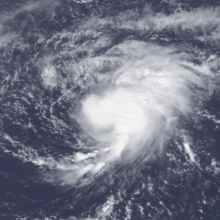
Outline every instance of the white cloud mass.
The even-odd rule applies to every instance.
[[[91,182],[93,178],[116,162],[125,163],[139,163],[149,161],[162,154],[167,140],[178,124],[179,115],[187,116],[192,113],[196,104],[195,100],[200,99],[201,91],[209,91],[207,76],[209,69],[208,64],[204,63],[200,66],[196,66],[186,60],[186,54],[182,53],[176,53],[174,49],[151,45],[140,42],[131,41],[119,46],[122,53],[127,54],[122,58],[117,58],[124,61],[120,68],[113,72],[110,78],[107,76],[101,79],[101,83],[88,93],[82,100],[77,120],[83,129],[95,142],[87,159],[78,161],[72,166],[72,170],[68,165],[68,172],[61,175],[61,179],[67,184],[74,185],[79,183],[83,185]],[[129,54],[129,51],[134,54]]]

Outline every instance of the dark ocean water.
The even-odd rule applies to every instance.
[[[0,0],[0,84],[0,219],[86,219],[183,220],[220,220],[220,115],[219,72],[220,30],[218,22],[220,16],[219,1],[189,1],[142,1],[99,1],[88,0],[6,1]],[[141,43],[166,48],[176,48],[174,54],[185,53],[184,60],[193,65],[192,70],[199,75],[205,72],[203,79],[208,88],[198,88],[191,86],[194,102],[192,113],[187,116],[180,114],[178,124],[167,140],[162,155],[156,155],[147,162],[137,161],[130,163],[113,163],[110,168],[90,180],[89,173],[82,177],[91,181],[83,186],[78,183],[70,184],[75,174],[68,180],[63,180],[61,176],[73,173],[69,167],[76,163],[76,153],[89,154],[96,141],[89,138],[77,121],[76,116],[82,99],[97,87],[105,86],[104,81],[110,79],[112,73],[122,66],[126,59],[125,54],[131,57],[136,56],[136,51],[129,47],[134,44],[141,48]],[[178,13],[182,16],[180,20],[171,16]],[[203,63],[207,64],[209,71],[204,70]],[[139,48],[137,54],[143,52]],[[182,15],[184,11],[190,13]]]

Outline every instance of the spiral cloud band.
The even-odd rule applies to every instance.
[[[64,175],[65,182],[75,183],[82,179],[90,177],[98,174],[101,170],[106,169],[115,162],[126,163],[148,161],[163,152],[167,135],[166,135],[178,121],[178,117],[181,113],[186,116],[190,113],[192,105],[191,100],[195,92],[190,87],[204,88],[204,84],[199,76],[191,69],[181,62],[181,55],[171,55],[171,51],[160,52],[164,48],[156,47],[149,47],[144,57],[130,60],[127,61],[120,69],[113,73],[110,81],[103,82],[100,88],[89,93],[81,102],[82,105],[79,120],[83,128],[96,142],[95,149],[90,156],[78,153],[78,160],[81,164],[73,168],[75,174],[71,173]],[[135,51],[137,55],[141,51]]]
[[[72,186],[90,184],[96,177],[109,172],[104,172],[118,164],[145,164],[163,154],[169,141],[181,130],[180,116],[189,117],[196,113],[198,105],[203,105],[205,101],[209,100],[218,83],[219,57],[197,47],[198,43],[214,46],[219,40],[220,33],[219,24],[220,19],[219,14],[220,8],[199,8],[189,12],[183,11],[168,15],[161,13],[155,13],[147,6],[141,13],[136,10],[130,10],[114,16],[96,17],[83,21],[76,31],[64,31],[53,36],[47,43],[54,42],[55,48],[59,48],[59,44],[66,42],[61,52],[57,55],[52,55],[43,61],[42,78],[43,84],[47,89],[62,88],[62,95],[59,100],[67,98],[74,106],[69,110],[72,125],[81,129],[79,133],[72,133],[76,143],[69,144],[73,149],[73,154],[67,157],[58,159],[44,158],[35,162],[50,168],[49,176],[51,180],[66,185]],[[191,152],[189,145],[183,145],[187,152]],[[53,104],[49,112],[53,115]],[[51,62],[57,59],[63,62]],[[64,79],[61,73],[65,73]],[[184,140],[180,135],[176,135]]]

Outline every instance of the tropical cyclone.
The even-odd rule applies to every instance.
[[[195,41],[208,42],[215,42],[219,35],[219,8],[213,9],[205,9],[201,8],[188,12],[182,12],[169,15],[155,13],[147,7],[141,14],[135,10],[124,12],[112,17],[93,17],[82,22],[76,31],[65,31],[55,34],[48,41],[45,47],[51,42],[57,47],[60,43],[63,50],[56,50],[56,53],[38,63],[42,72],[41,76],[45,89],[52,89],[61,88],[62,98],[69,97],[74,107],[69,110],[70,114],[73,119],[73,124],[77,121],[82,130],[80,134],[74,134],[78,142],[77,151],[64,160],[41,159],[53,172],[53,178],[61,180],[63,184],[74,185],[79,182],[91,183],[90,178],[98,174],[102,170],[107,169],[116,162],[123,163],[133,163],[147,161],[163,153],[170,133],[178,133],[179,115],[189,116],[193,112],[196,105],[210,98],[217,82],[216,74],[219,67],[219,60],[217,56],[201,50],[191,43]],[[35,161],[34,156],[30,155],[27,160]],[[205,13],[207,19],[202,18]],[[53,106],[49,112],[53,113]],[[60,73],[64,73],[65,77]]]
[[[98,173],[102,168],[106,168],[115,161],[119,161],[128,163],[138,161],[146,161],[163,152],[164,144],[167,137],[167,133],[178,123],[178,118],[180,114],[187,116],[191,112],[193,104],[192,99],[195,95],[193,91],[189,88],[193,86],[205,89],[205,82],[202,75],[198,76],[193,69],[183,65],[183,54],[173,56],[170,50],[165,50],[161,47],[155,47],[149,46],[146,50],[145,56],[137,56],[143,53],[143,48],[135,51],[136,59],[130,59],[118,70],[112,75],[110,81],[102,82],[105,86],[103,86],[96,92],[89,93],[82,101],[82,105],[79,120],[84,130],[93,138],[97,141],[96,150],[96,155],[90,162],[83,165],[81,163],[81,167],[87,167],[86,172]],[[79,175],[80,179],[85,173]]]

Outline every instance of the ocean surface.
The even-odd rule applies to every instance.
[[[220,59],[220,2],[216,0],[120,0],[116,1],[108,0],[0,0],[0,220],[57,220],[220,220]]]

